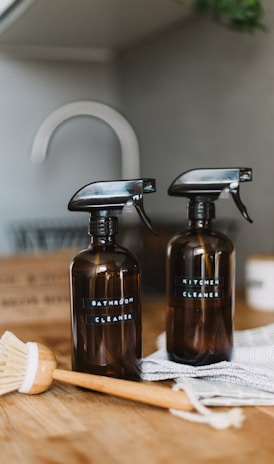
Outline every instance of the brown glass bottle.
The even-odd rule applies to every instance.
[[[167,252],[167,294],[168,302],[166,326],[167,342],[167,348],[169,359],[177,362],[194,365],[204,365],[230,359],[233,345],[234,288],[234,249],[232,243],[225,235],[211,230],[211,217],[202,219],[190,218],[188,231],[175,237],[169,242]]]
[[[115,235],[106,236],[92,236],[91,245],[76,256],[71,265],[72,347],[72,370],[134,380],[138,380],[140,376],[140,365],[142,352],[141,339],[140,271],[137,259],[126,249],[117,245],[115,241]]]

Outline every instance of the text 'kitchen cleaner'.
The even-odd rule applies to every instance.
[[[170,240],[167,249],[167,312],[166,323],[167,351],[170,360],[181,363],[192,365],[204,365],[230,359],[233,345],[233,331],[235,272],[235,258],[234,247],[230,239],[223,234],[214,230],[212,226],[212,220],[215,216],[215,203],[224,193],[230,193],[242,215],[250,222],[252,222],[239,196],[239,186],[240,182],[252,181],[252,170],[248,168],[215,168],[211,169],[196,169],[188,171],[178,176],[169,187],[168,194],[172,196],[188,197],[188,227],[186,231],[177,235]]]

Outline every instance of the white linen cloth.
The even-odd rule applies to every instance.
[[[242,331],[234,331],[234,348],[231,361],[225,361],[214,364],[202,366],[191,366],[177,363],[168,360],[165,345],[165,334],[161,334],[158,338],[158,351],[144,358],[142,364],[142,379],[150,381],[155,381],[172,379],[178,383],[186,383],[190,387],[202,404],[210,406],[235,406],[258,405],[274,405],[274,324]]]

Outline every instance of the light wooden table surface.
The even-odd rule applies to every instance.
[[[274,458],[274,407],[245,407],[246,419],[241,429],[215,430],[206,425],[194,424],[173,416],[167,411],[139,404],[98,393],[85,391],[78,388],[56,382],[48,392],[35,396],[29,396],[18,393],[9,394],[0,398],[0,463],[11,464],[44,464],[131,463],[165,464],[189,463],[214,464],[218,463],[257,464],[271,464]],[[63,315],[53,321],[33,317],[22,320],[14,317],[0,319],[0,333],[7,329],[11,330],[25,342],[30,340],[45,343],[56,353],[59,367],[70,368],[70,344],[69,303],[63,302]],[[164,330],[165,308],[165,297],[143,297],[143,336],[144,356],[155,350],[155,338]],[[247,308],[241,298],[236,299],[236,328],[241,329],[254,327],[274,322],[274,313],[258,312]],[[20,308],[15,309],[19,315]]]

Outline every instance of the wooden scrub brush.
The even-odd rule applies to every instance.
[[[20,340],[12,333],[8,331],[3,334],[0,340],[0,395],[17,390],[21,393],[30,394],[37,394],[48,390],[54,380],[63,382],[88,389],[147,404],[164,408],[170,408],[188,411],[194,409],[186,393],[182,391],[177,391],[164,387],[137,382],[89,374],[66,370],[57,369],[57,364],[55,356],[51,350],[44,345],[38,343],[32,342],[25,343]]]

